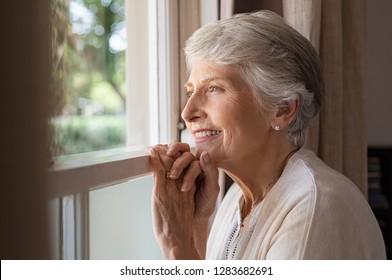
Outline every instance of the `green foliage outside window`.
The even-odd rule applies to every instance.
[[[54,141],[58,142],[53,146],[60,150],[53,151],[58,155],[64,155],[80,153],[120,147],[124,145],[125,133],[125,120],[122,116],[110,115],[104,115],[93,117],[79,116],[75,115],[68,118],[63,118],[52,123],[52,127],[56,135]]]
[[[53,65],[53,97],[52,101],[53,117],[50,123],[52,134],[51,150],[54,156],[63,154],[76,153],[103,149],[125,145],[125,55],[126,41],[124,0],[52,0],[52,43]]]

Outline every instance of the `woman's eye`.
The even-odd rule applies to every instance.
[[[208,92],[213,92],[220,91],[220,88],[216,86],[209,86],[208,88]]]
[[[192,90],[187,90],[186,93],[187,96],[190,97],[192,96],[193,92]]]

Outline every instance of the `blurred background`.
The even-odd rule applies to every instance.
[[[125,52],[127,44],[124,0],[52,0],[53,66],[53,79],[54,83],[52,89],[55,96],[53,103],[54,113],[50,123],[52,140],[51,145],[51,151],[53,156],[65,155],[100,150],[125,146],[126,138],[125,107],[125,94],[126,90],[125,73]]]
[[[142,0],[41,0],[37,1],[5,1],[2,6],[0,21],[1,34],[0,55],[1,59],[0,70],[2,98],[0,102],[0,124],[1,130],[0,145],[2,149],[0,185],[0,255],[1,259],[48,259],[53,258],[51,236],[56,234],[62,238],[62,224],[53,232],[47,208],[47,194],[50,186],[46,180],[50,157],[65,157],[72,154],[126,146],[127,125],[125,114],[125,89],[128,88],[128,95],[140,96],[144,90],[130,91],[125,81],[126,47],[138,43],[130,41],[125,32],[124,3],[146,3]],[[390,29],[392,25],[392,2],[388,0],[366,0],[366,74],[365,79],[366,131],[369,156],[369,200],[385,233],[385,238],[392,246],[392,132],[390,128],[392,120],[392,96],[390,82],[392,78],[392,39]],[[149,193],[153,179],[147,176],[125,184],[92,191],[90,196],[91,258],[159,258],[159,250],[154,245],[148,217]],[[213,0],[174,0],[175,3],[204,3],[207,11]],[[134,115],[142,115],[145,111],[139,100],[135,98]],[[196,15],[195,9],[184,9],[186,19]],[[135,64],[136,76],[142,72],[141,65]],[[151,252],[146,252],[145,243],[152,246]],[[143,121],[134,131],[146,126]],[[135,54],[136,59],[141,56],[139,49]],[[185,76],[185,69],[179,69],[180,74]],[[139,30],[143,25],[130,26]],[[244,4],[250,0],[235,1]],[[149,83],[138,80],[143,86]],[[52,51],[47,43],[52,41]],[[50,26],[50,14],[54,24]],[[184,38],[190,34],[181,34]]]

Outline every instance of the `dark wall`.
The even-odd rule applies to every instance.
[[[46,132],[48,109],[50,68],[49,35],[49,0],[39,1],[8,1],[2,2],[0,21],[1,35],[0,53],[1,59],[0,67],[1,71],[0,124],[1,135],[0,140],[0,228],[0,259],[49,259],[49,245],[46,205],[46,187],[45,172],[47,165]]]
[[[282,9],[282,1],[270,0],[239,0],[241,1],[236,0],[234,6],[234,12],[237,13],[250,12],[262,9],[265,9],[273,11],[281,15],[283,14]]]

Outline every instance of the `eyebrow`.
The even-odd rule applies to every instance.
[[[198,84],[202,84],[210,82],[216,80],[224,80],[224,78],[217,76],[215,77],[213,77],[205,79],[199,82]],[[184,85],[184,87],[190,87],[194,85],[190,82],[186,82]]]

